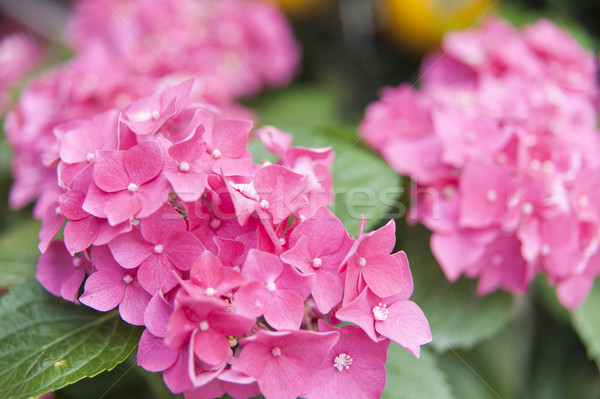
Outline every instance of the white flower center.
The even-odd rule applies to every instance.
[[[139,188],[139,186],[134,183],[130,183],[127,188],[128,191],[133,193],[137,191]]]
[[[260,208],[264,210],[268,209],[270,205],[268,201],[263,199],[263,200],[260,201]]]
[[[374,316],[374,319],[378,321],[383,321],[387,319],[388,317],[389,311],[386,304],[379,303],[378,306],[375,306],[372,311]]]
[[[494,266],[498,266],[502,263],[503,259],[502,255],[499,254],[495,254],[491,259],[491,264]]]
[[[164,249],[164,246],[161,244],[157,244],[154,248],[154,252],[157,254],[159,254],[163,253]]]
[[[86,160],[91,163],[92,162],[95,160],[95,156],[94,153],[91,152],[86,155]]]
[[[152,118],[156,120],[160,117],[160,115],[159,111],[155,110],[153,110],[151,114]]]
[[[209,224],[211,228],[216,230],[217,229],[221,226],[221,221],[218,219],[213,219]]]
[[[365,258],[361,257],[357,260],[357,264],[361,267],[364,267],[366,264],[366,262]]]
[[[524,141],[526,146],[531,147],[535,146],[537,143],[537,139],[535,136],[531,135],[530,135],[526,137]]]
[[[340,372],[345,369],[349,369],[351,364],[352,364],[353,360],[350,356],[345,353],[340,353],[334,360],[334,362],[333,367],[338,369]]]
[[[532,169],[537,171],[541,169],[541,164],[540,160],[536,159],[533,159],[530,163],[531,170]]]
[[[270,292],[272,292],[276,290],[276,288],[277,288],[275,283],[273,282],[269,282],[266,286],[267,290]]]
[[[134,122],[146,122],[150,120],[153,116],[155,111],[144,110],[140,110],[130,115],[130,120]]]
[[[285,238],[279,238],[279,240],[278,241],[281,246],[284,246],[287,242]]]
[[[78,268],[82,266],[82,262],[81,258],[77,258],[79,257],[73,259],[72,263],[75,268]]]
[[[200,322],[199,327],[201,331],[207,331],[209,329],[209,325],[207,321],[205,320]]]
[[[222,155],[219,149],[214,149],[212,152],[212,157],[215,159],[219,159]]]
[[[272,356],[277,357],[281,355],[282,353],[281,349],[277,346],[276,346],[271,349]]]
[[[545,256],[549,255],[551,250],[550,245],[546,244],[544,244],[540,247],[540,251],[543,256]]]
[[[495,190],[488,190],[486,194],[486,199],[490,202],[494,202],[497,198],[497,194]]]
[[[318,269],[319,268],[322,266],[322,260],[320,258],[316,257],[311,262],[311,264],[313,267]]]
[[[449,198],[453,197],[456,193],[456,188],[452,185],[448,185],[443,188],[443,194],[444,198]]]
[[[205,294],[208,296],[214,296],[216,292],[216,290],[214,288],[210,287],[205,290]]]
[[[183,173],[189,172],[190,168],[190,166],[188,162],[182,161],[179,165],[178,170]]]
[[[529,215],[533,213],[533,205],[529,202],[527,202],[523,204],[522,210],[525,215]]]
[[[123,281],[128,285],[132,283],[133,281],[133,280],[132,276],[128,275],[124,275],[126,276],[123,276]]]
[[[55,209],[55,213],[58,215],[61,215],[62,214],[62,210],[60,206],[57,206]]]

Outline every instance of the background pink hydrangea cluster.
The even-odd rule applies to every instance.
[[[10,103],[12,92],[23,78],[40,63],[43,57],[44,53],[42,46],[31,37],[21,32],[17,32],[3,37],[0,41],[0,116],[4,114]]]
[[[519,30],[493,18],[473,31],[451,33],[444,38],[442,50],[426,58],[421,69],[419,91],[405,85],[383,90],[379,101],[368,106],[361,130],[364,139],[381,154],[397,172],[411,177],[416,183],[410,217],[420,221],[433,231],[431,248],[447,277],[455,281],[461,274],[479,278],[478,289],[481,295],[500,288],[513,292],[524,292],[536,274],[544,272],[551,284],[556,284],[559,301],[570,309],[583,302],[600,270],[599,234],[600,220],[600,142],[597,127],[597,60],[571,37],[546,19]]]
[[[132,101],[189,78],[195,78],[193,92],[196,97],[212,104],[216,104],[229,113],[246,115],[250,112],[235,105],[234,101],[241,96],[254,94],[267,86],[278,86],[288,83],[295,73],[299,59],[299,49],[285,18],[271,3],[254,0],[125,0],[107,1],[85,0],[77,3],[68,21],[65,37],[74,54],[72,59],[49,70],[26,86],[19,97],[18,104],[6,117],[5,130],[7,139],[15,150],[12,165],[15,182],[10,195],[10,205],[18,209],[41,196],[33,215],[42,217],[55,196],[56,168],[58,157],[57,132],[55,128],[61,123],[88,118],[112,108],[123,108]]]
[[[49,205],[43,220],[37,278],[52,294],[104,311],[116,308],[127,323],[146,326],[138,348],[138,363],[149,371],[162,371],[165,383],[173,393],[184,392],[187,398],[217,397],[226,393],[236,398],[248,398],[262,393],[268,398],[327,398],[344,396],[379,398],[384,387],[386,352],[391,339],[418,357],[421,345],[431,341],[430,327],[421,309],[409,299],[414,286],[405,252],[391,254],[396,240],[393,220],[378,230],[352,238],[340,222],[325,206],[332,201],[331,149],[291,147],[291,136],[269,126],[256,132],[269,151],[280,159],[277,163],[255,164],[246,148],[252,121],[226,117],[192,97],[190,80],[134,102],[121,110],[111,109],[93,117],[64,123],[55,129],[58,158],[55,201]],[[64,224],[64,241],[52,240]],[[356,324],[335,327],[341,320]]]

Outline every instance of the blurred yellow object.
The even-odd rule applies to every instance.
[[[330,0],[268,0],[268,1],[279,4],[284,11],[289,15],[293,17],[303,17],[314,13],[319,11],[326,5],[330,4],[334,1]]]
[[[480,18],[488,13],[496,1],[491,0],[375,0],[377,8],[376,12],[379,27],[386,36],[393,41],[413,51],[420,53],[427,52],[437,45],[446,31],[454,29],[464,29],[477,22]]]

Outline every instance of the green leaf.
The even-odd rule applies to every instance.
[[[572,312],[572,320],[573,326],[586,348],[589,357],[593,359],[600,370],[600,280],[597,279],[590,293],[586,299],[576,310]]]
[[[287,87],[283,90],[265,93],[256,100],[248,104],[257,112],[259,119],[259,125],[273,125],[285,131],[305,128],[323,124],[341,123],[339,112],[341,100],[335,91],[319,85],[303,84],[298,84]]]
[[[432,254],[429,244],[429,233],[422,225],[412,227],[399,227],[398,236],[399,245],[407,254],[413,275],[415,288],[412,300],[419,304],[429,320],[433,336],[432,346],[438,351],[461,348],[468,349],[499,332],[509,321],[514,305],[512,295],[499,291],[480,298],[476,292],[476,281],[463,278],[454,283],[448,281]]]
[[[9,175],[10,171],[11,149],[4,137],[0,136],[0,176]]]
[[[18,225],[3,233],[0,237],[0,287],[13,287],[33,278],[35,275],[35,269],[40,253],[37,247],[39,242],[38,233],[40,229],[40,223],[34,220],[22,221],[19,225]]]
[[[48,293],[35,281],[30,281],[22,285],[12,288],[7,295],[0,299],[0,392],[0,397],[13,399],[34,397],[49,391],[53,391],[86,377],[91,377],[105,370],[110,370],[125,359],[136,347],[141,334],[141,328],[123,323],[117,311],[100,313],[82,306],[78,306],[54,297]]]
[[[397,201],[403,191],[400,177],[376,154],[369,149],[361,142],[355,129],[340,125],[339,118],[335,112],[335,100],[330,92],[321,88],[309,86],[292,88],[278,93],[270,93],[266,100],[260,101],[255,104],[261,125],[265,124],[274,125],[285,131],[294,135],[293,146],[324,147],[331,146],[336,155],[332,168],[334,184],[335,202],[331,209],[342,221],[351,234],[357,235],[361,214],[367,218],[367,228],[371,229],[377,226],[382,219],[404,216],[404,206]],[[255,161],[259,162],[263,159],[272,159],[260,142],[256,141],[250,145]]]
[[[420,359],[414,358],[407,350],[392,342],[388,351],[388,357],[386,365],[387,375],[387,383],[382,398],[387,399],[421,399],[425,398],[446,399],[450,399],[454,398],[451,392],[444,373],[439,369],[436,363],[436,358],[427,350],[422,350]]]
[[[545,314],[538,307],[536,314],[536,335],[533,339],[534,348],[533,355],[533,360],[528,368],[530,376],[527,386],[529,394],[524,396],[533,399],[559,399],[566,398],[589,399],[600,397],[600,380],[595,363],[587,358],[584,347],[570,324],[565,324],[560,320],[556,320],[551,313]]]
[[[459,354],[452,352],[448,352],[437,358],[441,369],[445,372],[451,384],[452,392],[456,398],[465,399],[502,399],[483,377],[474,369],[472,364],[466,360]]]

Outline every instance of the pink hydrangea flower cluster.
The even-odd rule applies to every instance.
[[[56,127],[58,185],[54,188],[55,197],[44,216],[40,247],[43,253],[37,267],[37,279],[53,294],[106,312],[116,307],[125,322],[145,326],[137,354],[139,364],[148,370],[163,373],[165,383],[173,393],[184,392],[187,398],[213,398],[227,393],[236,398],[249,398],[261,393],[269,399],[352,397],[379,398],[384,387],[387,347],[392,339],[418,358],[421,346],[431,340],[429,325],[421,309],[409,299],[414,286],[405,252],[391,254],[395,241],[395,222],[353,239],[326,206],[332,199],[332,179],[329,169],[334,157],[330,148],[303,148],[291,146],[291,136],[269,126],[255,132],[279,162],[255,164],[247,147],[251,121],[226,117],[189,96],[193,82],[186,82],[133,102],[122,110],[111,109],[93,117],[64,123]],[[53,238],[64,224],[64,243]],[[356,324],[337,327],[341,320]],[[79,290],[85,280],[83,295]]]
[[[56,127],[65,122],[87,119],[113,108],[121,109],[140,97],[149,95],[169,85],[190,78],[195,78],[192,92],[198,99],[216,105],[232,115],[246,115],[250,112],[233,103],[240,96],[254,94],[266,86],[277,86],[289,83],[295,72],[299,59],[299,49],[284,16],[271,4],[256,0],[128,0],[106,1],[86,0],[77,3],[68,23],[65,40],[72,45],[74,57],[32,81],[22,92],[17,105],[7,116],[5,127],[7,139],[15,150],[12,166],[15,183],[11,191],[10,203],[13,208],[19,208],[40,197],[33,215],[41,218],[53,196],[52,190],[56,180],[56,166],[59,159]]]
[[[67,31],[66,40],[79,50],[87,48],[91,42],[99,42],[110,54],[110,59],[120,59],[124,67],[136,73],[148,74],[157,78],[173,75],[177,78],[197,77],[194,91],[202,93],[205,99],[213,103],[226,104],[241,96],[258,93],[265,86],[281,86],[287,84],[292,78],[299,60],[299,50],[284,15],[270,2],[251,0],[180,0],[176,2],[168,0],[111,0],[99,2],[95,0],[84,0],[77,3]]]
[[[461,274],[479,278],[478,289],[482,295],[499,288],[513,292],[523,292],[538,272],[546,273],[550,283],[556,285],[558,298],[565,307],[574,308],[584,300],[600,270],[599,232],[600,222],[600,144],[597,115],[598,93],[596,58],[550,21],[542,20],[519,31],[499,19],[491,19],[473,31],[451,33],[444,38],[442,50],[427,57],[422,66],[419,91],[406,85],[383,89],[381,99],[367,108],[361,131],[366,141],[379,152],[396,171],[413,178],[416,183],[409,218],[420,221],[433,231],[431,248],[447,277],[455,281]]]
[[[21,32],[17,32],[3,37],[0,41],[0,116],[3,115],[9,105],[13,91],[24,76],[37,66],[43,57],[44,52],[41,46],[31,37]]]

